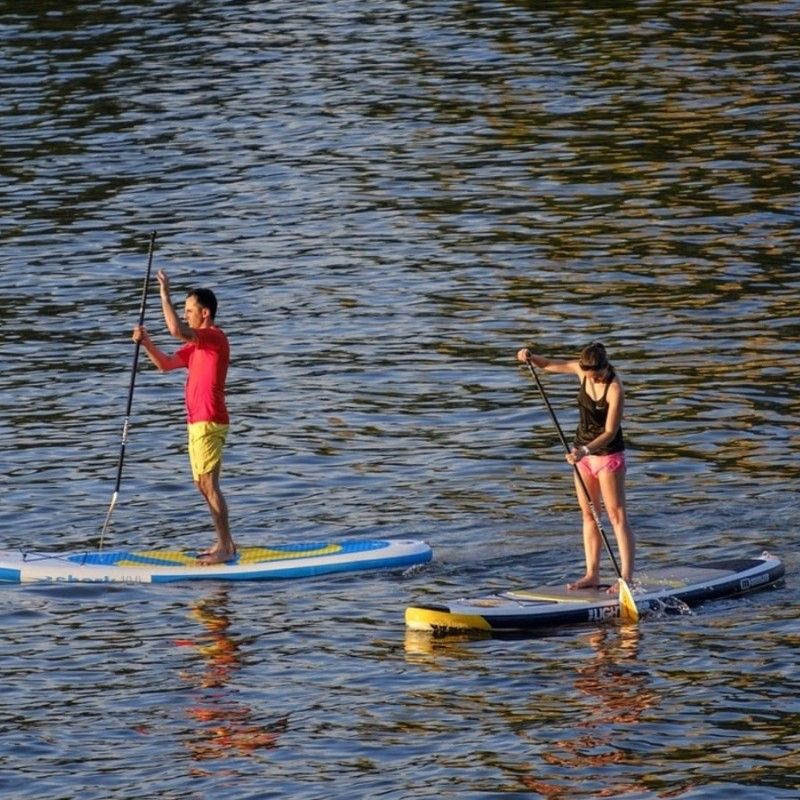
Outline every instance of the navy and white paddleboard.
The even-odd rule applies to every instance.
[[[608,594],[604,588],[573,590],[551,585],[503,591],[485,596],[406,608],[405,619],[408,629],[429,631],[476,630],[500,632],[539,630],[572,624],[599,623],[620,617],[618,597]],[[783,564],[776,558],[765,554],[759,558],[716,561],[642,572],[633,587],[633,596],[640,614],[663,608],[671,599],[693,606],[705,601],[745,594],[767,588],[779,582],[784,574]]]
[[[423,540],[349,540],[240,547],[235,558],[223,564],[205,565],[198,561],[197,554],[164,550],[130,551],[126,550],[81,552],[60,554],[12,551],[0,551],[0,582],[101,582],[150,583],[195,580],[258,580],[300,578],[347,571],[403,568],[428,562],[432,557],[432,549]]]

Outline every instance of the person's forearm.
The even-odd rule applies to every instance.
[[[162,310],[167,329],[171,335],[177,338],[183,338],[182,324],[173,306],[168,292],[162,288],[161,297]]]
[[[569,372],[573,371],[569,363],[565,361],[549,359],[536,354],[530,348],[523,348],[517,352],[517,359],[522,362],[528,362],[537,367],[546,371],[553,372]]]
[[[148,336],[144,336],[141,340],[141,345],[149,358],[156,368],[163,372],[168,371],[182,365],[176,358],[165,353],[156,346]]]

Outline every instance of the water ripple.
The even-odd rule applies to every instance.
[[[96,540],[113,489],[149,230],[159,230],[155,265],[169,269],[177,294],[201,282],[219,292],[221,322],[234,344],[229,400],[234,420],[224,474],[238,536],[290,540],[340,535],[419,535],[435,545],[437,561],[416,573],[265,587],[136,588],[64,587],[5,589],[6,658],[1,787],[15,796],[187,797],[427,797],[449,791],[464,796],[794,797],[797,765],[793,560],[800,510],[797,494],[800,271],[797,267],[798,2],[637,3],[603,10],[571,2],[552,10],[518,2],[263,3],[48,2],[0,4],[4,210],[0,264],[7,300],[0,324],[3,548],[71,549]],[[581,555],[574,497],[550,418],[513,352],[526,341],[553,355],[571,355],[595,337],[605,341],[626,383],[630,505],[643,565],[772,551],[788,561],[787,588],[643,625],[517,641],[458,638],[434,641],[402,632],[402,608],[412,601],[572,576]],[[192,546],[207,541],[207,520],[186,474],[180,379],[139,372],[122,491],[111,534],[115,544]],[[546,387],[566,430],[575,426],[574,384],[548,375]],[[154,295],[146,321],[164,344]]]

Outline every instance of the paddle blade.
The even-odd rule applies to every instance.
[[[620,612],[621,619],[625,622],[638,622],[639,618],[639,613],[630,588],[623,578],[619,577],[619,590]]]

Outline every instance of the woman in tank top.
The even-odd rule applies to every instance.
[[[620,554],[622,578],[629,584],[633,578],[635,541],[628,521],[625,497],[625,444],[621,425],[624,406],[624,391],[622,383],[610,362],[603,343],[595,342],[582,349],[578,360],[553,360],[535,354],[528,348],[520,349],[516,358],[523,363],[528,362],[547,372],[573,373],[580,382],[578,401],[580,417],[573,447],[566,457],[567,461],[578,468],[597,512],[604,507],[615,534]],[[586,567],[585,576],[567,586],[573,589],[599,586],[600,580],[600,562],[602,539],[585,496],[575,475],[576,490],[581,510]],[[618,584],[614,582],[611,590],[617,590]]]

